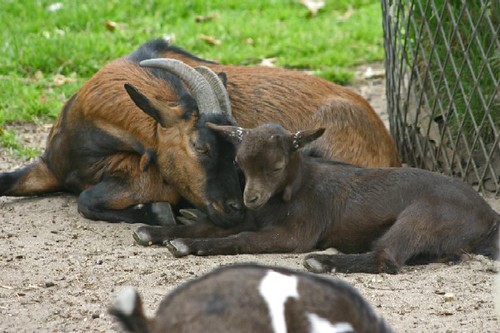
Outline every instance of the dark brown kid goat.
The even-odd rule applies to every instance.
[[[311,332],[320,333],[388,333],[392,331],[357,291],[347,283],[336,279],[329,279],[306,273],[293,271],[289,269],[249,264],[241,264],[217,269],[204,276],[184,284],[164,298],[159,307],[154,318],[149,319],[144,315],[141,298],[132,287],[122,290],[110,311],[128,332],[137,333],[202,333],[216,332],[303,333]]]
[[[79,194],[78,209],[85,217],[96,220],[139,222],[151,224],[167,224],[174,221],[168,203],[181,208],[185,199],[208,214],[215,224],[223,226],[240,222],[242,218],[241,188],[238,180],[236,167],[232,164],[235,149],[203,125],[207,121],[223,125],[233,125],[235,121],[244,126],[253,126],[270,121],[278,121],[293,129],[301,126],[326,127],[325,137],[310,146],[316,155],[365,166],[391,166],[400,164],[394,145],[383,124],[366,101],[354,92],[325,80],[295,71],[285,69],[219,65],[196,57],[159,39],[144,44],[130,55],[107,64],[88,81],[64,106],[50,133],[44,154],[34,163],[16,171],[0,173],[0,196],[28,196],[60,191],[68,191]],[[206,66],[226,77],[231,104],[216,75],[199,66]],[[184,65],[174,60],[153,58],[176,58],[190,66]],[[188,66],[197,67],[198,73]]]
[[[305,266],[316,273],[334,270],[338,272],[397,273],[400,267],[409,261],[456,260],[463,252],[471,252],[497,258],[500,216],[469,186],[456,179],[420,169],[400,168],[367,169],[306,156],[298,149],[321,136],[325,129],[301,131],[294,134],[277,125],[264,125],[254,129],[206,124],[237,146],[236,160],[245,175],[244,205],[249,208],[244,223],[227,230],[208,230],[206,222],[189,226],[166,228],[139,228],[134,235],[140,244],[165,242],[174,255],[181,256],[189,254],[206,255],[271,252],[302,252],[333,247],[346,254],[332,255],[311,254],[306,258]]]

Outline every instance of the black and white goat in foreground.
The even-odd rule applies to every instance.
[[[244,204],[248,208],[244,223],[229,229],[210,227],[207,223],[161,228],[144,227],[137,230],[134,236],[140,244],[164,242],[175,256],[276,252],[305,252],[333,247],[344,253],[337,255],[312,254],[306,257],[305,264],[308,269],[317,272],[335,271],[339,272],[396,273],[407,262],[426,262],[440,260],[457,260],[464,251],[481,254],[494,258],[498,255],[498,233],[500,217],[470,186],[456,179],[427,171],[413,168],[392,168],[366,169],[305,156],[298,149],[322,135],[323,129],[292,133],[278,125],[263,125],[254,129],[245,129],[233,126],[221,126],[207,123],[207,125],[237,145],[236,161],[245,175]]]
[[[202,277],[184,284],[163,299],[153,319],[148,319],[144,314],[140,297],[132,287],[125,289],[118,295],[116,303],[110,310],[118,319],[127,331],[138,333],[164,333],[168,332],[183,333],[215,332],[304,333],[347,333],[354,332],[363,333],[393,332],[374,312],[370,306],[356,290],[345,282],[287,269],[249,264],[241,264],[217,269]]]

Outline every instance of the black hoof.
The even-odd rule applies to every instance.
[[[307,257],[306,257],[303,264],[305,268],[309,271],[316,273],[325,273],[331,271],[330,267],[324,264],[320,259],[320,258],[313,256],[309,256]]]
[[[146,228],[141,227],[134,231],[133,233],[133,237],[136,242],[140,245],[145,246],[149,246],[153,245],[153,240],[149,232]]]
[[[177,222],[184,225],[192,225],[197,223],[201,220],[204,215],[202,212],[196,209],[180,209],[179,212],[182,215],[177,217]]]
[[[162,245],[166,246],[169,251],[177,258],[186,256],[190,253],[189,248],[182,240],[178,239],[174,239],[174,240],[165,241]]]
[[[156,202],[151,205],[151,209],[155,217],[155,221],[157,225],[166,226],[171,225],[175,225],[176,223],[175,217],[173,212],[172,207],[169,203],[165,202]]]

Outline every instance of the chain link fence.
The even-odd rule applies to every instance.
[[[499,30],[500,26],[500,0],[382,0],[384,36],[386,56],[385,60],[388,107],[391,131],[403,160],[409,165],[436,171],[459,177],[483,192],[492,192],[500,196],[500,94],[499,90],[500,52]]]

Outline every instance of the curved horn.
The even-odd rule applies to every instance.
[[[218,101],[213,91],[211,86],[203,76],[191,67],[180,61],[175,59],[159,58],[157,59],[150,59],[141,61],[140,66],[145,67],[156,68],[165,70],[179,77],[186,85],[196,101],[201,114],[216,113],[220,113],[221,109]]]
[[[204,76],[212,88],[219,102],[219,104],[223,112],[226,112],[227,114],[232,115],[231,106],[227,90],[219,76],[209,68],[205,66],[198,66],[194,69]]]

